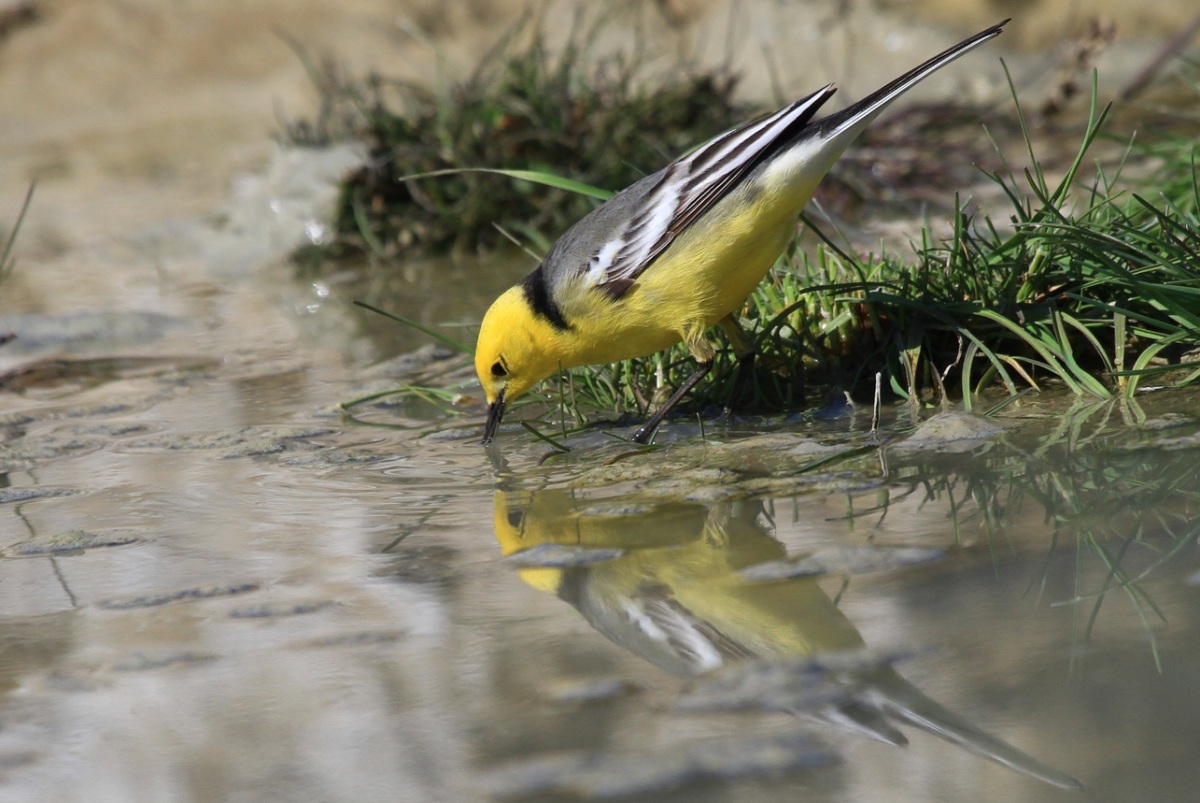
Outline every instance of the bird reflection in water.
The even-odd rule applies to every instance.
[[[679,702],[684,709],[710,710],[725,707],[752,707],[792,711],[902,747],[908,741],[897,725],[916,727],[1026,775],[1062,788],[1082,788],[1083,784],[984,731],[920,692],[893,668],[894,660],[868,652],[859,632],[812,576],[749,583],[741,572],[748,567],[787,559],[784,545],[769,535],[761,502],[751,501],[712,504],[618,500],[576,500],[569,490],[496,492],[495,531],[502,553],[518,565],[522,580],[571,604],[603,636],[674,675],[695,679],[694,689]]]

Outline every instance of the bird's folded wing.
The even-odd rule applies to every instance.
[[[656,183],[639,201],[619,233],[596,251],[587,265],[588,283],[618,299],[671,243],[759,165],[796,137],[820,107],[835,91],[832,84],[770,115],[718,136],[662,170]]]

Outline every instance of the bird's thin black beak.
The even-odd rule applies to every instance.
[[[502,389],[494,401],[488,407],[487,419],[485,425],[483,438],[481,442],[484,446],[491,442],[500,423],[505,409],[505,395]]]

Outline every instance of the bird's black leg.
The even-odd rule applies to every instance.
[[[671,396],[635,434],[632,439],[636,443],[645,444],[669,412],[680,400],[687,393],[709,372],[712,366],[712,360],[699,362],[696,370]]]
[[[738,359],[738,369],[723,411],[723,416],[727,424],[732,421],[734,405],[740,397],[753,372],[755,357],[755,346],[753,340],[731,313],[718,322],[728,338]]]

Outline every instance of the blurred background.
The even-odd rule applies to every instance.
[[[286,122],[313,116],[318,96],[298,50],[353,77],[371,72],[430,84],[467,75],[478,60],[531,6],[523,1],[325,0],[128,0],[102,4],[87,0],[0,0],[0,220],[12,220],[29,181],[38,180],[38,195],[20,241],[22,260],[43,264],[128,227],[208,213],[233,193],[236,176],[263,169]],[[748,100],[768,105],[836,79],[841,90],[835,104],[860,96],[897,71],[971,32],[1010,15],[1014,21],[984,57],[935,77],[918,91],[930,95],[1007,93],[993,58],[1006,56],[1026,102],[1037,103],[1073,81],[1084,89],[1074,103],[1086,102],[1087,71],[1098,68],[1102,97],[1115,98],[1179,35],[1195,24],[1196,9],[1189,3],[1133,3],[1108,0],[856,0],[845,2],[670,0],[647,2],[607,0],[603,14],[609,19],[600,48],[642,47],[667,70],[675,63],[729,64],[740,77],[739,90]],[[566,39],[578,12],[575,4],[537,4],[549,39]],[[5,295],[23,306],[49,303],[26,286],[27,273],[15,276]],[[119,276],[115,287],[91,278],[87,292],[120,295]],[[1150,76],[1157,85],[1169,81],[1177,61]]]

